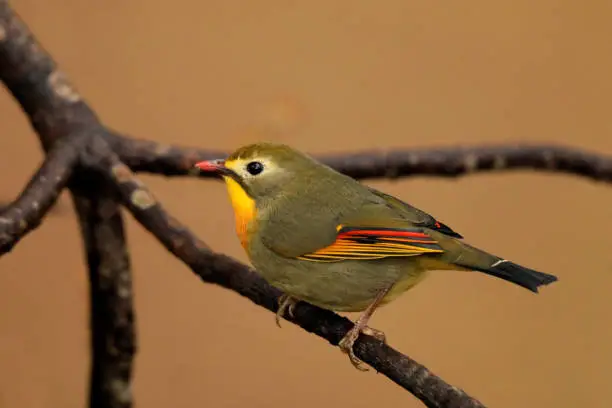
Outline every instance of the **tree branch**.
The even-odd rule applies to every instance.
[[[133,306],[132,283],[130,263],[125,240],[123,222],[118,203],[114,198],[114,190],[97,174],[85,170],[78,173],[72,183],[73,200],[78,217],[89,271],[90,297],[90,318],[92,358],[89,399],[89,406],[93,408],[128,408],[132,406],[132,392],[131,387],[132,361],[136,351]]]
[[[0,213],[0,255],[10,251],[18,241],[22,239],[27,233],[39,226],[42,220],[57,199],[70,177],[79,157],[79,141],[74,138],[60,141],[49,153],[40,168],[34,175],[16,200]]]
[[[252,269],[227,256],[215,253],[177,220],[168,214],[147,189],[114,154],[109,153],[100,164],[101,168],[118,187],[124,204],[136,219],[163,244],[165,248],[189,266],[203,281],[216,284],[234,291],[273,312],[277,311],[280,292],[272,287]],[[429,407],[483,407],[481,403],[469,396],[463,391],[448,384],[425,367],[394,349],[369,336],[361,335],[355,346],[357,356],[393,381],[413,394]],[[289,319],[304,329],[329,341],[332,345],[336,345],[353,325],[349,320],[329,311],[301,302],[295,309],[294,319]]]
[[[135,349],[135,343],[130,266],[126,248],[122,221],[118,205],[110,194],[113,192],[100,176],[81,168],[69,181],[73,191],[73,198],[82,231],[89,269],[91,312],[92,371],[90,390],[90,406],[98,408],[125,408],[131,406],[131,367]],[[78,153],[77,158],[81,161],[88,156],[84,148],[92,141],[103,137],[105,131],[93,112],[57,66],[51,57],[37,42],[27,27],[5,0],[0,0],[0,77],[27,115],[40,140],[45,151],[60,149],[63,142]],[[60,177],[51,178],[58,190],[46,195],[52,203],[71,174],[55,171]],[[57,159],[48,158],[46,162],[57,163],[58,167],[71,170],[76,161],[72,156],[64,155]],[[39,187],[46,187],[39,176],[32,182]],[[45,193],[32,187],[30,195]],[[45,210],[50,205],[45,202]]]
[[[65,74],[59,70],[51,57],[36,40],[26,25],[9,5],[7,0],[0,0],[0,78],[19,103],[36,131],[45,150],[49,148],[56,140],[69,134],[78,127],[91,126],[97,122],[95,115],[69,81]]]
[[[417,175],[424,175],[446,177],[458,177],[480,172],[532,169],[547,172],[571,174],[602,182],[612,183],[612,156],[601,155],[566,146],[550,145],[509,144],[493,146],[484,145],[465,147],[398,149],[390,151],[377,150],[331,155],[316,156],[319,160],[339,171],[358,179],[375,178],[396,178]],[[228,152],[204,150],[192,147],[171,146],[153,142],[128,138],[115,134],[111,140],[113,148],[123,162],[136,172],[145,172],[169,176],[194,175],[204,178],[216,177],[212,174],[204,172],[199,173],[194,170],[193,164],[199,161],[227,157]]]

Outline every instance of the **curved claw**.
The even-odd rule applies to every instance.
[[[353,348],[354,344],[358,337],[360,333],[359,329],[357,327],[353,327],[341,340],[338,345],[342,352],[348,354],[349,359],[353,366],[357,369],[361,371],[368,371],[369,369],[363,365],[366,364],[356,356]]]
[[[280,322],[282,315],[283,317],[286,311],[291,318],[295,317],[294,316],[294,308],[297,302],[295,299],[288,295],[282,294],[278,300],[279,306],[277,310],[275,319],[278,327],[282,327]]]

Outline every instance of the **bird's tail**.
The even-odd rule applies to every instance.
[[[553,282],[557,281],[557,277],[553,275],[540,272],[527,268],[507,260],[499,259],[493,263],[488,267],[481,267],[469,266],[470,269],[476,270],[484,273],[516,284],[536,293],[538,292],[538,286],[547,285]]]
[[[537,294],[539,286],[547,285],[558,280],[556,276],[544,273],[531,269],[522,266],[505,259],[496,256],[474,247],[462,241],[454,240],[450,245],[455,246],[448,249],[452,249],[448,254],[450,263],[469,270],[478,271],[510,282],[525,288]],[[455,256],[458,252],[460,256]]]

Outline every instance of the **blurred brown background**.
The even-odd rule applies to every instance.
[[[383,147],[434,146],[522,141],[567,143],[608,154],[612,153],[612,55],[610,51],[612,4],[608,1],[405,1],[189,1],[133,0],[126,1],[14,0],[14,6],[106,122],[127,133],[161,141],[229,150],[258,138],[253,129],[269,129],[266,137],[315,153]],[[375,315],[373,326],[386,331],[391,344],[493,407],[611,407],[607,392],[612,358],[612,329],[610,324],[612,268],[609,234],[612,224],[612,187],[569,176],[519,172],[471,176],[457,181],[427,178],[371,183],[434,214],[478,246],[561,278],[538,295],[480,274],[437,272],[421,285]],[[272,314],[226,290],[203,284],[128,217],[130,242],[135,273],[137,320],[140,347],[135,370],[135,396],[138,407],[202,407],[421,406],[414,398],[379,374],[358,372],[338,350],[286,322],[282,330],[275,326]],[[0,407],[82,407],[86,400],[88,367],[87,290],[80,240],[68,197],[62,197],[60,210],[0,262]],[[224,186],[217,182],[143,177],[167,207],[216,249],[246,261],[233,230],[233,219]],[[41,160],[40,148],[22,113],[6,91],[0,92],[0,154],[3,172],[0,199],[14,198]]]

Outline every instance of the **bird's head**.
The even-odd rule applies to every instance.
[[[238,149],[227,158],[200,162],[194,165],[202,171],[218,173],[228,185],[229,192],[233,200],[235,195],[243,194],[255,201],[262,198],[271,197],[286,190],[291,190],[290,186],[295,186],[304,181],[321,165],[316,162],[306,155],[284,144],[268,143],[257,143],[244,146]]]

